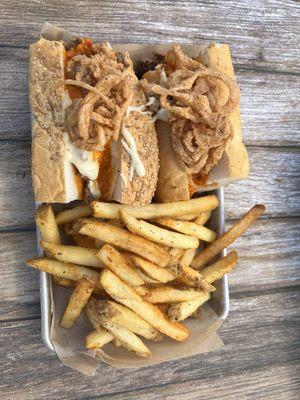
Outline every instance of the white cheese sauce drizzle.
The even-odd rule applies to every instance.
[[[71,141],[68,134],[66,132],[64,135],[64,139],[66,147],[66,154],[68,161],[74,165],[82,176],[87,178],[92,181],[93,181],[97,178],[99,170],[99,165],[98,161],[94,157],[94,151],[89,151],[83,150],[75,147]]]

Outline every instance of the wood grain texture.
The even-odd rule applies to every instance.
[[[300,219],[289,219],[260,220],[241,238],[236,241],[231,247],[238,251],[239,259],[238,266],[229,276],[230,296],[243,293],[263,291],[271,291],[277,288],[286,288],[300,285],[300,244],[299,240],[300,224]],[[2,276],[0,283],[0,322],[5,320],[20,319],[24,317],[36,317],[40,315],[39,302],[38,272],[24,265],[26,259],[32,257],[36,254],[35,245],[35,231],[29,231],[22,233],[13,232],[0,234],[0,265],[3,265]]]
[[[294,400],[300,397],[299,363],[300,355],[299,317],[300,295],[299,289],[300,241],[300,181],[300,124],[296,109],[299,104],[300,72],[299,44],[300,32],[300,5],[299,1],[259,0],[225,1],[201,0],[144,0],[110,1],[82,0],[75,5],[71,0],[59,1],[29,0],[25,2],[0,0],[0,94],[0,296],[0,346],[5,351],[0,352],[0,397],[5,400],[42,399],[177,400],[192,400],[202,398],[225,400]],[[238,81],[242,91],[242,114],[244,126],[244,139],[249,148],[251,171],[249,180],[235,184],[225,189],[227,219],[238,218],[256,202],[266,203],[267,211],[263,219],[259,221],[233,246],[239,253],[239,264],[229,278],[231,299],[229,316],[220,332],[226,346],[216,352],[138,370],[116,370],[102,364],[94,377],[88,378],[66,367],[53,355],[44,349],[40,334],[38,273],[23,265],[24,259],[35,254],[34,212],[30,173],[30,119],[27,90],[28,45],[36,40],[42,25],[46,20],[76,33],[114,42],[160,43],[165,42],[193,43],[226,42],[230,44]]]
[[[238,70],[236,75],[242,92],[241,108],[243,124],[243,137],[246,145],[281,146],[290,146],[299,145],[300,141],[299,135],[300,123],[296,110],[300,100],[300,78],[297,76],[268,73],[258,71]],[[0,82],[0,122],[1,139],[30,140],[30,119],[27,88],[28,49],[22,49],[0,48],[0,73],[2,78]]]
[[[245,399],[252,394],[254,399],[279,399],[282,394],[288,399],[296,399],[300,383],[295,373],[299,347],[299,309],[300,293],[295,289],[283,293],[261,294],[251,297],[247,296],[232,300],[230,317],[220,330],[225,346],[218,351],[209,354],[193,357],[136,370],[113,369],[105,364],[101,366],[94,377],[88,378],[63,366],[55,357],[46,352],[42,345],[39,333],[39,320],[7,322],[1,324],[2,335],[1,340],[6,351],[1,353],[0,358],[2,373],[1,382],[3,394],[2,399],[24,400],[24,392],[27,399],[49,398],[54,399],[115,399],[164,399],[198,399],[201,392],[203,398],[226,399]]]
[[[208,0],[193,0],[187,1],[173,0],[163,1],[156,0],[108,1],[81,1],[79,7],[74,7],[73,1],[67,0],[63,2],[55,0],[39,1],[30,0],[22,3],[21,10],[17,0],[8,1],[1,0],[0,35],[0,46],[19,47],[26,47],[37,37],[43,23],[48,21],[66,28],[71,31],[81,35],[88,35],[98,39],[119,42],[158,43],[162,41],[167,42],[200,43],[207,41],[227,42],[231,44],[234,57],[238,64],[254,67],[299,72],[299,61],[295,55],[298,50],[299,28],[299,5],[297,1],[259,0],[251,1],[243,0],[238,2],[231,0],[225,2]]]
[[[251,169],[249,179],[230,185],[225,189],[226,207],[227,218],[237,218],[243,215],[254,203],[263,203],[267,207],[265,216],[274,217],[300,215],[300,149],[284,148],[270,148],[248,147]],[[34,202],[31,185],[30,166],[30,141],[12,142],[0,141],[0,154],[6,154],[0,160],[0,181],[2,189],[0,193],[0,227],[33,227]]]

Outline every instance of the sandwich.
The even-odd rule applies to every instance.
[[[41,39],[30,46],[29,77],[29,94],[32,117],[32,176],[36,202],[65,203],[82,199],[89,201],[95,199],[138,205],[150,203],[155,191],[158,173],[158,143],[153,119],[148,109],[149,105],[140,83],[135,74],[132,61],[128,52],[115,52],[108,43],[95,44],[88,38],[73,38],[68,41]]]
[[[149,98],[155,98],[156,110],[156,129],[159,143],[160,167],[156,192],[156,201],[165,202],[190,199],[195,192],[211,190],[247,177],[249,167],[247,151],[242,141],[240,115],[239,109],[240,95],[238,86],[235,79],[228,45],[211,44],[201,50],[197,56],[192,58],[185,54],[179,45],[173,46],[164,56],[159,58],[159,63],[144,73],[141,83],[145,92]]]

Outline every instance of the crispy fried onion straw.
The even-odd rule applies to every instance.
[[[231,128],[228,115],[239,105],[239,90],[237,84],[224,73],[205,67],[199,62],[186,56],[177,44],[166,54],[165,63],[156,69],[167,72],[167,87],[142,79],[142,85],[145,92],[159,97],[161,107],[168,110],[171,116],[171,139],[174,150],[183,169],[190,174],[196,174],[207,175],[220,159],[231,137]]]

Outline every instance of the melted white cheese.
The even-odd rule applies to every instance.
[[[167,109],[162,108],[161,107],[153,117],[152,120],[154,123],[157,120],[159,120],[167,122],[169,119],[169,114]]]
[[[78,170],[81,175],[88,178],[88,179],[93,181],[97,178],[99,170],[99,165],[98,161],[94,159],[94,151],[87,151],[80,149],[76,148],[71,141],[68,134],[66,132],[64,135],[64,139],[66,147],[66,154],[68,161],[74,165]]]
[[[167,77],[164,69],[162,69],[160,73],[160,80],[159,85],[165,87],[167,86],[167,79],[168,79]]]
[[[90,180],[88,183],[88,188],[90,192],[94,198],[95,199],[99,199],[101,196],[101,192],[99,188],[99,186],[97,180],[93,181]]]
[[[64,109],[65,109],[72,105],[72,101],[69,95],[69,92],[66,90],[64,90],[63,95],[63,99],[62,104]]]

